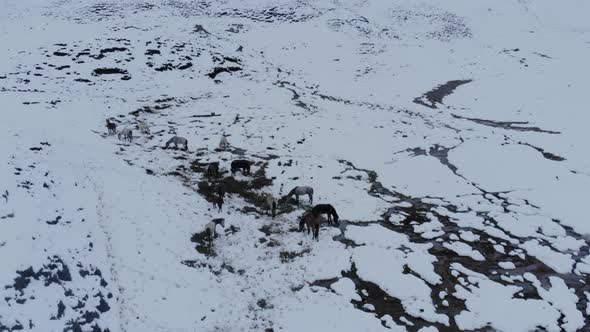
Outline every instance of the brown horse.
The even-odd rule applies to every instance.
[[[309,212],[308,212],[301,217],[299,226],[299,230],[302,231],[305,224],[307,227],[307,229],[308,235],[312,229],[313,231],[313,238],[319,241],[320,216],[321,215],[314,215],[313,213]]]

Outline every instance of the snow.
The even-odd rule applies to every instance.
[[[551,288],[547,289],[543,288],[537,278],[530,273],[525,273],[524,278],[533,282],[540,296],[558,310],[564,315],[564,323],[560,326],[566,331],[577,331],[585,326],[584,318],[581,312],[577,310],[577,305],[578,299],[573,289],[569,289],[562,279],[555,277],[549,277]]]
[[[412,275],[403,273],[402,264],[402,255],[398,252],[383,249],[367,247],[357,247],[353,253],[353,257],[357,265],[358,271],[358,275],[362,278],[377,284],[390,295],[400,299],[405,310],[412,315],[419,317],[432,322],[438,322],[442,324],[448,325],[448,317],[436,313],[430,297],[430,289],[424,281]],[[373,257],[380,257],[389,264],[380,269],[383,273],[375,273],[373,266],[376,263]]]
[[[470,242],[474,242],[479,240],[480,238],[479,236],[470,231],[465,231],[467,232],[461,232],[460,234],[460,238],[465,241]]]
[[[557,272],[562,273],[568,273],[572,270],[574,262],[570,254],[565,254],[556,252],[549,248],[540,244],[537,240],[530,240],[525,242],[521,247],[526,250],[528,254],[537,258]]]
[[[462,242],[456,241],[457,242],[448,243],[444,243],[443,246],[453,251],[462,256],[470,257],[471,258],[477,261],[484,261],[485,259],[483,255],[479,252],[478,251],[473,249],[467,244]]]
[[[0,299],[0,330],[50,331],[182,331],[261,330],[376,331],[492,329],[502,331],[575,331],[588,325],[590,293],[580,293],[590,272],[589,227],[585,210],[590,192],[590,162],[587,106],[583,97],[590,83],[587,70],[590,3],[580,0],[557,5],[547,0],[525,1],[442,2],[431,0],[386,2],[374,0],[356,2],[312,1],[171,1],[154,3],[129,0],[119,2],[4,0],[0,12],[1,57],[0,68],[0,104],[2,108],[0,151]],[[296,185],[310,185],[315,189],[314,203],[332,203],[340,217],[340,225],[322,224],[318,241],[297,231],[298,219],[310,206],[304,197],[299,207],[285,202],[274,220],[263,214],[253,197],[266,192],[280,198]],[[232,178],[243,183],[243,192],[229,192],[221,213],[213,208],[202,187],[212,182],[196,166],[213,161],[219,161],[225,181],[234,181],[227,171],[233,159],[253,160],[252,173],[265,171],[265,179],[239,174]],[[198,235],[213,218],[226,219],[208,252]],[[106,118],[133,130],[133,142],[124,142],[106,134]],[[161,148],[174,134],[188,138],[189,151],[165,150]],[[135,127],[140,120],[150,125],[151,135],[141,134]],[[223,134],[232,146],[223,151],[216,150]],[[119,68],[120,74],[101,74],[101,68]],[[384,292],[394,307],[378,304]],[[464,299],[465,310],[446,308]],[[215,69],[231,67],[237,71],[214,74]],[[456,80],[465,80],[452,91],[446,91]]]
[[[333,283],[330,287],[337,293],[348,299],[357,301],[361,301],[361,297],[356,293],[356,289],[354,283],[351,279],[347,278],[340,278],[339,280]]]
[[[506,261],[508,262],[499,262],[498,265],[503,269],[513,269],[515,268],[515,264],[512,262]]]
[[[531,331],[538,327],[543,327],[550,331],[560,330],[555,322],[561,314],[545,302],[540,300],[526,300],[514,298],[514,294],[520,291],[520,287],[512,286],[505,286],[473,274],[470,278],[475,285],[464,287],[459,285],[455,286],[455,296],[465,301],[466,309],[454,318],[461,329],[478,329],[489,325],[495,329],[503,331]],[[523,315],[529,319],[522,319]]]
[[[427,327],[425,327],[420,329],[420,330],[417,331],[421,332],[436,332],[440,331],[435,327],[431,326]]]

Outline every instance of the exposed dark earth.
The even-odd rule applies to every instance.
[[[584,89],[590,84],[583,68],[590,53],[586,2],[559,4],[526,1],[484,2],[474,6],[429,1],[389,3],[377,2],[296,1],[243,3],[233,1],[93,2],[8,0],[0,14],[5,59],[0,66],[0,98],[3,108],[0,178],[0,332],[7,331],[383,331],[590,331],[590,231],[584,212],[590,186]],[[317,242],[298,222],[316,204],[329,204],[338,210],[339,224],[322,219]],[[313,186],[313,205],[307,196],[288,197],[294,186]],[[107,132],[105,120],[132,132],[127,140]],[[232,172],[230,164],[237,159],[250,161],[251,172]],[[187,138],[187,150],[165,147],[172,136]],[[206,228],[209,222],[223,220],[212,239]],[[266,196],[277,199],[276,217],[272,217]],[[219,164],[218,174],[208,174],[210,164]],[[224,193],[222,209],[218,209],[220,189]]]

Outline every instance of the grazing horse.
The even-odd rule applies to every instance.
[[[230,147],[230,145],[225,135],[222,135],[222,136],[219,143],[219,149],[225,150],[226,149]]]
[[[218,207],[218,211],[220,212],[222,211],[222,207],[224,203],[224,192],[222,187],[220,186],[217,187],[217,193],[216,191],[217,196],[214,196],[213,199],[213,205]]]
[[[319,241],[320,218],[318,214],[317,216],[312,213],[308,212],[301,217],[299,225],[299,230],[301,233],[304,229],[304,225],[306,225],[308,234],[310,233],[310,230],[313,230],[313,235],[312,233],[313,238]]]
[[[222,211],[222,207],[224,203],[224,197],[222,196],[217,196],[213,198],[213,203],[214,207],[217,206],[218,210],[218,212],[220,212]]]
[[[108,119],[106,119],[106,125],[108,132],[109,135],[113,135],[117,133],[116,132],[117,127],[116,123],[108,121],[110,120]]]
[[[207,175],[207,177],[218,177],[219,175],[219,162],[212,162],[208,164],[206,173]]]
[[[137,128],[141,133],[149,135],[150,134],[150,130],[146,122],[140,121],[138,124]]]
[[[287,198],[291,198],[294,194],[296,197],[297,205],[299,205],[299,196],[302,195],[308,195],[310,203],[311,204],[313,204],[313,195],[314,191],[312,187],[306,186],[298,186],[294,188],[287,194]]]
[[[178,136],[174,136],[169,140],[167,141],[164,148],[167,149],[172,144],[174,144],[174,148],[177,149],[178,149],[178,145],[179,145],[183,146],[183,150],[185,151],[188,150],[188,141],[186,138]]]
[[[129,128],[123,128],[118,134],[118,139],[122,139],[120,138],[127,139],[130,143],[132,140],[132,130]]]
[[[222,218],[215,218],[217,219],[213,219],[208,223],[206,224],[205,229],[206,235],[208,236],[209,246],[211,246],[213,241],[213,239],[217,237],[216,230],[216,226],[218,225],[222,225],[220,226],[225,227],[225,220]]]
[[[268,194],[264,194],[264,209],[267,213],[270,209],[272,215],[273,220],[276,216],[276,212],[278,205],[278,201],[271,194],[267,193]]]
[[[231,162],[231,171],[232,175],[236,175],[234,174],[240,169],[242,173],[249,176],[250,172],[251,162],[247,160],[235,160]]]
[[[327,214],[328,218],[327,218],[330,223],[331,223],[333,218],[334,223],[338,224],[338,221],[339,217],[334,207],[330,204],[318,204],[312,208],[312,212],[315,216],[319,216],[322,214]]]

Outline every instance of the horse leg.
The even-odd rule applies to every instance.
[[[299,204],[299,195],[297,194],[295,194],[296,198],[296,202],[298,206]]]
[[[310,193],[309,196],[310,201],[310,205],[313,205],[313,194]]]
[[[318,242],[319,240],[319,230],[320,226],[319,223],[315,225],[314,226],[314,237]]]

